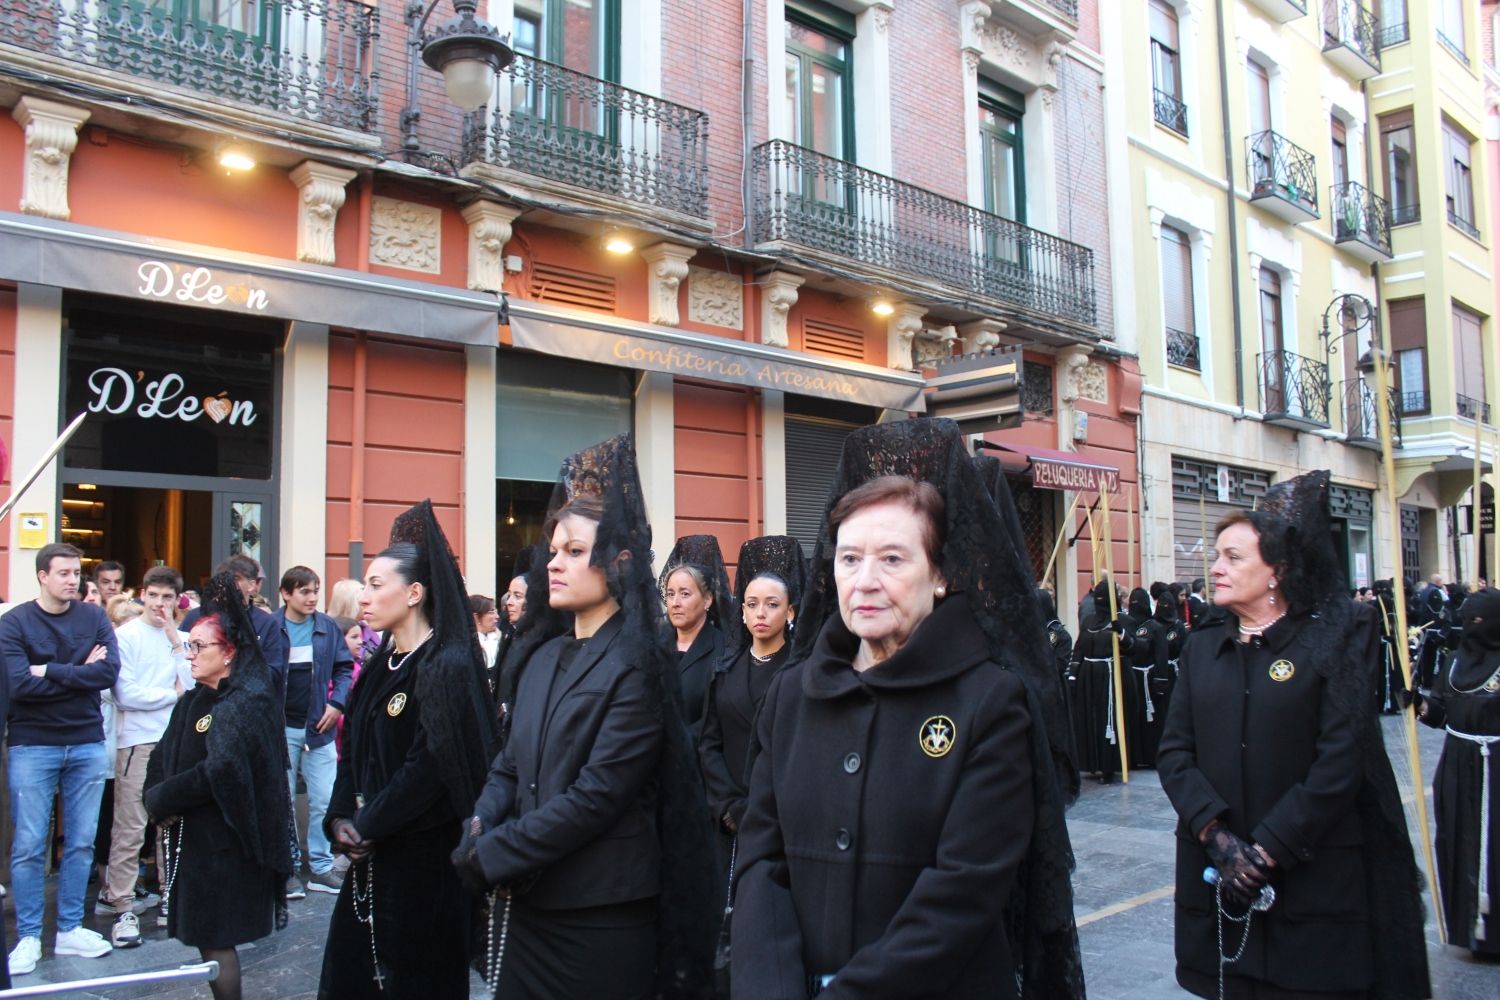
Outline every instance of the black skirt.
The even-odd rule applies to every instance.
[[[1268,983],[1232,975],[1226,977],[1224,994],[1225,1000],[1365,1000],[1371,995],[1365,992],[1311,992],[1286,990]],[[1177,974],[1179,985],[1194,995],[1212,1000],[1219,996],[1217,979],[1178,965]]]
[[[467,1000],[470,994],[468,959],[474,900],[461,885],[448,857],[460,838],[458,822],[377,843],[371,862],[352,866],[345,876],[330,923],[318,994],[320,1000],[397,1000],[414,997],[423,1000]],[[370,927],[356,918],[354,888],[364,889],[373,880],[374,946],[385,990],[376,983]],[[363,902],[359,912],[368,912]]]
[[[655,976],[657,953],[655,899],[576,910],[542,910],[526,906],[522,896],[511,903],[496,995],[504,1000],[649,1000],[656,995]],[[504,912],[502,903],[495,916],[497,946]]]

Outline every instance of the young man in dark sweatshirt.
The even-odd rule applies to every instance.
[[[113,630],[103,608],[80,601],[81,552],[70,544],[52,543],[38,550],[36,564],[40,593],[36,601],[18,604],[0,619],[0,654],[10,694],[8,717],[9,785],[14,834],[11,865],[18,940],[8,959],[11,976],[33,972],[41,951],[45,859],[50,837],[53,797],[61,794],[63,813],[63,852],[58,881],[56,954],[98,958],[112,951],[108,940],[81,925],[98,816],[107,766],[99,692],[115,684],[120,666]]]

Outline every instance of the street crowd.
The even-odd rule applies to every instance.
[[[318,994],[327,998],[467,997],[472,967],[500,998],[1075,998],[1086,992],[1074,918],[1066,811],[1088,774],[1107,782],[1122,769],[1154,766],[1176,812],[1176,980],[1203,998],[1427,998],[1421,871],[1379,727],[1380,713],[1408,712],[1448,733],[1435,791],[1439,899],[1451,939],[1479,955],[1500,955],[1489,900],[1498,898],[1491,743],[1500,742],[1500,591],[1427,585],[1403,605],[1391,580],[1350,593],[1329,538],[1327,472],[1277,483],[1255,510],[1224,518],[1207,578],[1122,591],[1104,577],[1082,601],[1076,642],[1033,577],[1025,538],[997,462],[970,458],[956,424],[926,419],[862,428],[847,440],[812,553],[788,535],[750,538],[737,553],[734,585],[713,535],[677,538],[658,577],[631,437],[615,438],[563,459],[542,536],[520,556],[499,599],[469,592],[429,502],[405,512],[361,579],[324,583],[307,565],[283,572],[273,613],[256,560],[231,554],[199,590],[162,565],[131,581],[114,561],[83,577],[80,550],[58,542],[36,551],[37,594],[0,616],[8,749],[16,942],[0,975],[21,983],[42,957],[45,873],[60,807],[54,954],[93,957],[140,945],[143,916],[218,964],[215,1000],[242,995],[238,947],[285,927],[288,904],[313,891],[336,895]],[[83,926],[94,882],[107,936]],[[305,828],[292,804],[306,791]]]

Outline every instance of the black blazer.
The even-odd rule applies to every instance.
[[[683,718],[687,722],[694,747],[698,742],[701,732],[706,699],[711,680],[724,655],[724,641],[722,632],[710,622],[706,622],[688,649],[682,655],[678,665],[681,709]],[[676,662],[677,654],[675,631],[668,627],[664,634],[670,662]]]
[[[656,824],[656,773],[664,741],[663,724],[640,665],[625,661],[620,637],[623,615],[618,613],[585,642],[564,674],[558,675],[558,656],[571,636],[558,637],[539,647],[521,673],[508,743],[495,760],[474,811],[487,831],[477,841],[478,858],[488,882],[514,887],[525,886],[526,904],[542,909],[565,910],[626,902],[657,896],[660,886],[660,844]],[[552,713],[547,710],[554,678],[565,688]]]

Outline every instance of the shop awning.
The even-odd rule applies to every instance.
[[[902,411],[922,411],[924,382],[921,375],[850,362],[842,362],[783,349],[534,302],[510,300],[511,342],[515,347],[596,363],[825,398]]]
[[[477,345],[495,345],[498,331],[498,304],[496,296],[452,287],[94,228],[0,211],[0,279],[78,290],[149,302],[161,302],[269,318],[301,321],[357,330]]]
[[[1118,494],[1120,487],[1118,468],[1091,461],[1076,453],[1009,443],[986,442],[988,447],[1000,449],[1025,459],[1034,486],[1042,488],[1091,492],[1098,492],[1105,486],[1111,494]]]

